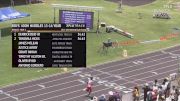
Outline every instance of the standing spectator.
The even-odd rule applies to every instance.
[[[170,93],[171,83],[169,79],[170,78],[166,78],[166,83],[165,81],[166,88],[166,92],[165,90],[166,94],[167,95],[165,95],[167,99],[170,95]]]
[[[165,83],[167,82],[164,80],[161,86],[162,87],[162,91],[164,94],[166,99],[166,88],[167,88]]]
[[[178,99],[179,95],[179,90],[177,89],[175,89],[175,93],[174,98],[175,96],[175,101],[176,101],[180,100]]]
[[[155,90],[158,90],[158,86],[159,86],[157,79],[154,80],[153,89],[152,87],[153,91]]]
[[[144,101],[147,101],[147,93],[150,89],[148,84],[147,82],[143,88],[144,92]]]
[[[158,94],[158,90],[153,90],[152,93],[152,101],[157,101]]]
[[[170,93],[170,97],[171,101],[175,101],[175,86],[173,86],[171,92]]]
[[[153,99],[152,98],[154,97],[152,97],[153,93],[152,89],[149,89],[148,93],[147,91],[147,101],[153,101]]]
[[[136,87],[138,86],[134,87],[133,94],[133,101],[139,101],[140,97],[140,92],[138,87]]]
[[[162,86],[159,86],[158,90],[158,94],[159,96],[158,101],[165,101],[164,89],[163,91]]]

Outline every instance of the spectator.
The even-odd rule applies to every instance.
[[[95,95],[94,97],[90,97],[90,100],[87,101],[98,101],[97,97]]]
[[[152,89],[148,89],[150,90],[147,92],[147,101],[153,101],[152,96],[153,92]]]
[[[138,87],[134,87],[133,94],[133,101],[139,101],[140,96],[140,92]]]
[[[116,101],[122,101],[122,97],[121,93],[116,91],[114,94],[115,100]]]
[[[165,96],[166,98],[170,96],[170,93],[171,83],[169,79],[170,78],[166,78],[166,82],[165,83],[166,87]]]
[[[159,86],[158,90],[158,94],[159,96],[158,101],[165,101],[165,97],[164,92],[162,88],[162,86]]]
[[[166,81],[164,80],[161,86],[162,88],[163,93],[166,94],[166,84],[165,86]]]
[[[150,89],[148,84],[147,82],[143,88],[144,92],[144,101],[147,101],[147,93]]]
[[[153,90],[152,93],[152,101],[157,101],[158,94],[158,90]]]
[[[171,101],[175,101],[175,86],[173,86],[171,91],[170,96]]]
[[[115,101],[115,98],[112,91],[109,91],[109,96],[108,101]]]
[[[106,98],[104,94],[103,94],[99,97],[98,101],[106,101]]]
[[[179,90],[177,89],[175,89],[175,93],[174,98],[175,96],[175,101],[178,101],[179,94]]]
[[[153,90],[155,90],[156,89],[157,91],[159,84],[157,79],[155,79],[154,82],[153,86]]]

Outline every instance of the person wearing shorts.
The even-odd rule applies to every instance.
[[[89,77],[91,78],[88,78],[87,87],[86,86],[85,91],[89,92],[88,93],[87,97],[88,95],[89,97],[92,91],[93,79],[93,77]]]

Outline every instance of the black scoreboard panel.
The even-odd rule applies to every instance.
[[[50,24],[52,23],[46,24],[37,24],[33,23],[35,24],[12,24],[12,67],[17,68],[32,68],[51,67],[55,67],[59,68],[66,67],[86,67],[86,25],[84,24]]]

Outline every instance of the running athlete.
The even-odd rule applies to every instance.
[[[88,80],[86,88],[84,90],[88,92],[88,95],[86,96],[90,96],[90,95],[92,91],[93,79],[93,77],[89,77],[91,78],[88,78]]]

